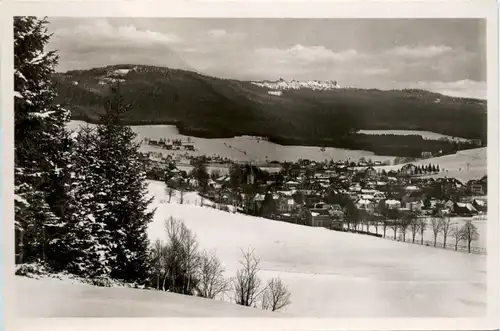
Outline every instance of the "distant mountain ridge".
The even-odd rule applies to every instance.
[[[190,71],[143,65],[115,65],[89,70],[75,70],[53,75],[59,97],[55,100],[71,110],[73,119],[95,123],[104,109],[105,101],[109,95],[109,84],[119,81],[125,100],[131,104],[131,110],[123,116],[126,124],[175,124],[182,134],[208,138],[220,138],[247,135],[267,137],[271,141],[286,145],[303,145],[366,149],[378,152],[374,136],[364,137],[356,133],[359,129],[372,130],[421,130],[470,139],[480,139],[485,143],[487,138],[487,106],[484,100],[451,97],[417,89],[385,91],[373,89],[342,88],[334,81],[287,82],[283,80],[255,82],[216,78]],[[398,142],[392,149],[400,148],[409,137],[397,137]],[[363,143],[354,143],[352,139],[363,138]],[[326,88],[306,88],[318,85]],[[281,93],[270,94],[274,90]]]

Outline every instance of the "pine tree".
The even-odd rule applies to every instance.
[[[16,243],[21,246],[18,262],[24,262],[42,259],[52,267],[60,268],[64,251],[60,245],[68,205],[71,204],[68,192],[70,188],[69,180],[71,139],[65,127],[71,114],[53,102],[56,95],[51,78],[58,60],[55,52],[45,52],[44,49],[51,36],[47,31],[47,20],[33,17],[14,17],[14,53],[15,121],[14,125],[15,143],[15,205]]]
[[[143,165],[139,151],[139,144],[135,142],[136,135],[129,126],[123,126],[120,118],[122,114],[128,110],[129,106],[125,104],[124,100],[120,93],[120,85],[112,87],[112,95],[106,106],[106,114],[101,118],[102,124],[97,127],[97,157],[99,163],[93,174],[98,177],[99,189],[94,198],[100,207],[96,212],[95,218],[104,222],[112,237],[112,243],[111,247],[113,257],[112,262],[112,277],[129,281],[136,281],[140,282],[146,279],[149,271],[148,250],[147,225],[152,219],[154,211],[148,210],[148,206],[152,199],[146,198],[147,188],[144,163]]]
[[[71,174],[74,180],[71,195],[74,202],[67,223],[63,244],[68,253],[67,270],[77,275],[94,277],[99,276],[109,276],[111,272],[112,252],[113,242],[111,234],[103,220],[96,217],[102,209],[102,205],[96,204],[95,196],[99,191],[101,182],[99,174],[100,162],[97,153],[98,149],[96,132],[91,127],[83,127],[75,134],[72,158],[73,168]]]

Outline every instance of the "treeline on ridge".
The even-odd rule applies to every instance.
[[[122,77],[122,90],[125,98],[132,106],[133,110],[123,118],[123,122],[130,125],[172,124],[177,126],[181,134],[207,138],[222,138],[244,135],[262,136],[282,145],[306,145],[368,150],[380,154],[402,156],[417,156],[421,151],[452,150],[472,147],[459,143],[425,141],[417,136],[367,136],[356,134],[359,129],[388,130],[422,130],[471,139],[480,139],[485,146],[487,142],[487,124],[486,101],[454,98],[425,91],[412,90],[390,91],[351,89],[342,89],[331,91],[315,91],[309,90],[285,91],[281,97],[269,96],[267,90],[246,82],[214,78],[187,71],[163,69],[156,71],[146,69],[138,71],[132,71]],[[117,66],[54,75],[58,88],[58,102],[72,111],[72,118],[95,123],[102,110],[102,100],[109,94],[107,85],[102,83],[102,76]]]

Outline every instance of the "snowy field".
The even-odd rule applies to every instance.
[[[423,139],[430,140],[436,140],[447,139],[457,141],[464,142],[468,141],[468,139],[446,135],[434,132],[429,131],[409,130],[360,130],[357,132],[361,134],[374,135],[420,135]]]
[[[454,177],[463,182],[466,182],[472,179],[479,179],[487,174],[487,147],[473,149],[460,151],[455,154],[438,157],[416,161],[411,163],[417,165],[427,165],[430,163],[434,165],[439,165],[441,172],[427,177]],[[384,169],[387,171],[400,169],[404,164],[397,165],[377,167],[377,169]]]
[[[164,239],[164,220],[170,216],[183,220],[196,234],[202,249],[214,249],[226,267],[228,278],[236,274],[241,249],[253,248],[261,260],[261,278],[265,280],[279,275],[290,288],[292,304],[283,311],[289,314],[306,317],[454,317],[483,316],[486,311],[486,256],[476,255],[396,242],[391,240],[302,226],[242,215],[229,213],[206,207],[195,206],[198,198],[194,192],[185,197],[190,204],[178,204],[175,197],[169,205],[162,182],[150,181],[150,194],[155,196],[154,207],[158,207],[154,220],[149,226],[148,233],[151,240]]]
[[[195,155],[203,154],[208,156],[217,155],[240,161],[260,161],[264,162],[268,160],[285,161],[296,161],[301,158],[318,161],[331,160],[359,160],[361,157],[370,158],[374,161],[391,161],[395,158],[392,156],[380,156],[368,151],[350,150],[335,148],[327,148],[322,152],[319,147],[297,146],[283,146],[253,137],[242,136],[240,137],[220,139],[210,139],[190,137],[194,143],[197,151],[191,153]],[[138,135],[139,140],[149,138],[158,140],[162,138],[187,140],[188,136],[180,135],[176,126],[170,125],[144,125],[142,126],[132,126],[132,128]],[[168,151],[149,145],[142,145],[141,149],[145,152],[149,151],[169,153],[173,153],[173,151]],[[69,129],[78,129],[78,127],[87,125],[87,123],[80,121],[71,121],[68,126]]]
[[[16,306],[17,316],[25,318],[56,317],[283,317],[284,314],[274,313],[257,309],[244,307],[226,302],[157,291],[125,288],[108,288],[92,286],[84,284],[75,284],[51,278],[38,280],[25,277],[15,276],[16,294]]]

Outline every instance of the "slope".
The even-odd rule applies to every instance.
[[[284,314],[276,314],[258,309],[244,307],[226,302],[157,291],[125,288],[109,288],[92,286],[84,284],[73,284],[54,279],[45,279],[39,280],[15,276],[16,312],[18,317],[25,318],[58,317],[280,317]]]
[[[58,88],[58,101],[72,110],[74,119],[94,121],[103,110],[104,101],[109,92],[107,82],[120,79],[122,91],[133,109],[124,118],[130,124],[175,124],[183,134],[209,138],[245,135],[263,136],[281,144],[341,147],[356,143],[344,138],[360,129],[397,130],[424,130],[466,138],[476,138],[486,141],[486,102],[481,100],[453,98],[425,91],[415,90],[390,91],[351,89],[341,89],[322,91],[304,89],[284,91],[280,97],[269,95],[267,88],[257,86],[249,82],[215,78],[188,71],[157,67],[127,65],[68,72],[54,75]],[[118,76],[116,71],[121,68],[129,68]],[[440,103],[434,102],[439,97]]]
[[[215,209],[187,204],[167,203],[163,183],[150,181],[150,194],[155,197],[153,206],[158,208],[148,231],[151,240],[164,238],[163,221],[170,216],[183,220],[197,235],[201,248],[215,251],[226,267],[228,277],[235,276],[241,249],[253,248],[262,261],[260,277],[264,280],[279,276],[288,286],[292,295],[292,304],[284,311],[294,315],[308,317],[451,317],[480,316],[486,312],[486,257],[422,246],[400,243],[385,239],[332,231],[326,229],[301,226],[237,214],[223,212]]]
[[[468,150],[460,151],[455,154],[432,158],[417,161],[411,163],[417,165],[425,165],[429,164],[438,165],[440,169],[440,173],[429,176],[434,178],[445,177],[453,177],[465,183],[470,180],[474,179],[478,180],[487,174],[487,147]],[[380,167],[381,169],[390,170],[396,170],[402,167],[404,164]]]

